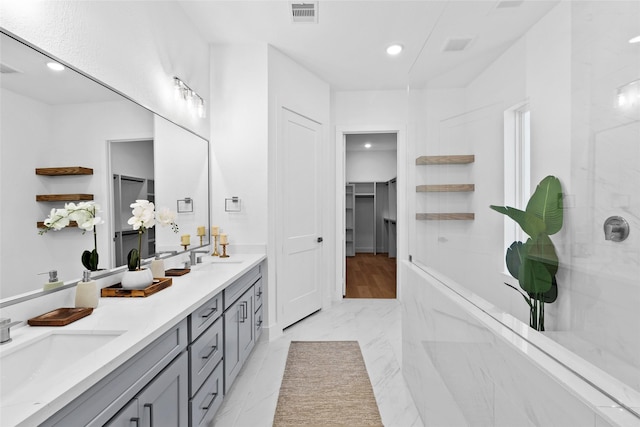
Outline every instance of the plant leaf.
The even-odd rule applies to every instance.
[[[562,187],[559,179],[553,176],[547,176],[537,186],[527,205],[526,210],[528,214],[533,215],[542,220],[545,225],[546,234],[551,235],[555,234],[562,228],[563,222],[563,210]],[[528,233],[531,237],[536,236]]]
[[[530,257],[529,252],[530,248],[533,244],[532,239],[529,239],[523,246],[523,250],[525,255],[519,271],[519,283],[523,290],[530,295],[541,294],[545,293],[551,289],[553,280],[553,276],[549,271],[545,264]]]
[[[548,235],[544,234],[540,234],[534,239],[527,240],[528,247],[527,248],[527,256],[531,259],[541,263],[547,268],[551,276],[553,276],[557,273],[559,262],[554,246]]]
[[[518,279],[518,274],[524,255],[522,251],[523,243],[519,241],[516,241],[507,249],[505,259],[507,268],[509,272],[514,278]]]
[[[519,224],[524,232],[531,237],[537,236],[537,235],[545,231],[546,226],[542,219],[531,213],[507,206],[502,206],[490,205],[490,208],[509,217]]]
[[[558,291],[557,282],[555,277],[554,275],[552,282],[552,286],[549,291],[545,292],[542,296],[542,301],[545,303],[552,303],[556,301],[558,295]],[[529,297],[534,298],[536,297],[532,294],[529,294]]]
[[[136,270],[138,267],[139,257],[140,259],[138,250],[134,248],[135,249],[131,249],[127,256],[127,262],[128,268],[131,272],[132,271]]]
[[[99,255],[95,249],[91,251],[87,250],[83,252],[81,259],[83,266],[88,270],[93,271],[97,271],[98,267],[99,259]]]

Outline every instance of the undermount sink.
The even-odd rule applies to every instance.
[[[7,349],[0,354],[0,400],[7,403],[15,397],[19,398],[23,393],[33,387],[45,386],[53,381],[68,368],[73,367],[76,362],[103,346],[122,334],[123,331],[96,332],[92,331],[53,331],[24,342],[23,344]]]

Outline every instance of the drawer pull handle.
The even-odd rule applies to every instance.
[[[217,392],[215,393],[210,393],[208,394],[212,396],[212,398],[206,405],[201,407],[202,410],[207,411],[212,405],[216,398],[218,394]]]
[[[217,350],[217,346],[211,346],[211,350],[212,349],[206,356],[202,356],[202,359],[207,359],[211,357]]]
[[[133,425],[135,425],[135,427],[139,427],[139,418],[135,417],[130,419],[130,423]]]
[[[201,314],[202,319],[203,318],[207,318],[209,317],[216,312],[217,312],[217,307],[211,307],[205,314]]]
[[[152,427],[153,427],[153,405],[151,404],[144,404],[144,409],[149,408],[149,426]]]
[[[246,302],[241,302],[239,306],[241,312],[239,315],[239,321],[240,323],[244,323],[246,316],[245,317],[246,308],[245,306]]]

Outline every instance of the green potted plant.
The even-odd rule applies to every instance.
[[[146,230],[155,226],[156,222],[162,225],[171,225],[174,232],[178,233],[178,226],[175,222],[176,214],[165,208],[156,213],[154,203],[147,200],[136,200],[136,202],[131,204],[132,212],[132,217],[128,220],[128,224],[132,226],[133,229],[138,231],[138,248],[131,249],[127,256],[127,261],[128,269],[123,276],[121,283],[122,287],[128,289],[140,289],[145,288],[153,283],[153,275],[150,269],[141,268],[141,255],[142,235]]]
[[[100,208],[96,203],[92,201],[81,202],[76,205],[75,203],[66,203],[63,209],[52,209],[49,215],[44,222],[44,228],[38,232],[41,235],[51,230],[59,230],[68,226],[74,220],[83,231],[83,235],[86,231],[93,231],[94,247],[91,251],[85,250],[80,258],[83,265],[87,270],[94,271],[98,271],[99,256],[97,250],[97,233],[96,226],[104,222],[98,215]]]
[[[556,278],[559,262],[553,243],[549,237],[560,231],[563,225],[563,210],[562,187],[559,179],[553,176],[547,176],[538,185],[534,193],[531,197],[524,211],[512,207],[491,205],[490,208],[509,217],[518,223],[522,229],[529,237],[526,242],[514,241],[506,251],[506,263],[508,271],[518,282],[523,292],[507,283],[504,284],[519,292],[530,307],[530,326],[539,331],[544,331],[544,303],[552,303],[557,299],[558,291]]]

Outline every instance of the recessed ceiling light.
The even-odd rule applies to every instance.
[[[56,62],[50,61],[52,62],[48,62],[47,65],[50,69],[57,71],[61,71],[65,69],[65,67],[61,64]]]
[[[372,144],[370,143],[365,143],[364,147],[368,149],[371,148]]]
[[[403,50],[403,46],[399,44],[394,44],[387,47],[386,52],[390,55],[397,55]]]
[[[634,37],[628,41],[630,42],[628,43],[640,43],[640,34],[639,36]]]

